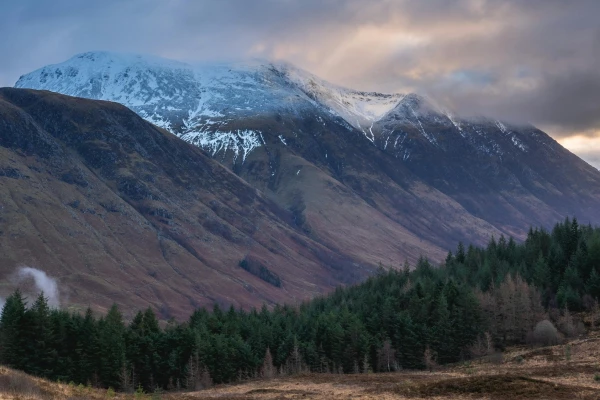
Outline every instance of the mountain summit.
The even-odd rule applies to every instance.
[[[149,121],[176,134],[186,140],[215,153],[221,151],[230,151],[243,162],[248,154],[262,143],[259,130],[228,130],[222,128],[228,122],[242,118],[250,118],[284,112],[301,113],[317,106],[329,114],[337,116],[359,129],[370,126],[398,104],[404,95],[359,92],[333,85],[289,64],[258,61],[230,64],[210,64],[195,66],[156,57],[102,52],[91,52],[77,55],[63,63],[44,67],[20,78],[14,87],[49,90],[68,95],[93,99],[115,101],[128,107]]]

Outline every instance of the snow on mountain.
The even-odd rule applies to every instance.
[[[256,121],[280,115],[299,115],[322,122],[323,112],[338,118],[332,119],[351,129],[356,128],[374,145],[382,149],[399,152],[396,156],[408,160],[410,151],[406,146],[415,140],[406,136],[411,131],[433,146],[439,148],[444,141],[440,135],[457,134],[485,154],[500,153],[500,147],[494,138],[485,136],[492,127],[508,138],[507,143],[526,153],[528,146],[500,121],[480,123],[458,118],[435,105],[432,100],[413,94],[385,94],[352,90],[332,84],[310,73],[285,63],[274,63],[258,60],[240,63],[191,65],[158,57],[102,52],[90,52],[77,55],[63,63],[47,66],[21,77],[14,86],[21,88],[45,89],[73,96],[118,102],[130,108],[145,119],[206,150],[214,156],[218,153],[229,154],[234,163],[243,163],[251,152],[264,145],[265,125]],[[286,145],[279,132],[271,132]],[[278,124],[267,124],[272,131]],[[243,120],[256,122],[250,124],[239,122]]]
[[[179,136],[185,141],[205,149],[210,149],[213,156],[220,152],[226,152],[230,149],[234,154],[233,158],[234,164],[241,155],[243,163],[248,155],[256,148],[262,146],[262,140],[259,132],[248,130],[226,131],[211,132],[205,131],[199,133],[192,130]]]
[[[239,116],[250,117],[281,108],[298,111],[300,103],[311,101],[300,90],[295,93],[271,64],[258,62],[234,64],[210,64],[194,66],[179,62],[155,57],[102,52],[91,52],[78,55],[62,63],[47,66],[21,77],[14,87],[49,90],[73,96],[118,102],[130,108],[145,119],[214,154],[220,151],[232,151],[236,159],[240,154],[243,161],[253,149],[261,146],[260,130],[234,130],[222,127]]]
[[[262,145],[259,130],[234,130],[226,128],[227,123],[237,118],[258,116],[270,112],[300,112],[309,105],[321,107],[328,112],[342,118],[351,125],[362,130],[372,142],[373,136],[368,127],[392,109],[405,96],[400,94],[367,93],[339,87],[288,64],[257,61],[242,63],[193,65],[156,57],[103,52],[90,52],[77,55],[62,63],[44,67],[21,77],[14,87],[49,90],[73,96],[118,102],[130,108],[147,120],[214,154],[220,151],[232,151],[236,159],[241,155],[242,162],[252,150]]]
[[[162,127],[169,129],[171,125],[167,115],[186,112],[200,94],[199,89],[195,83],[195,74],[193,68],[187,64],[155,57],[102,52],[92,52],[78,55],[63,63],[44,67],[20,78],[15,86],[21,88],[29,88],[49,90],[73,96],[119,102],[133,109],[145,118]]]
[[[404,94],[385,94],[374,92],[362,92],[334,85],[314,75],[288,64],[281,64],[276,65],[287,77],[312,98],[328,107],[336,114],[343,118],[349,123],[355,127],[362,130],[371,126],[378,120],[395,107],[405,96]]]

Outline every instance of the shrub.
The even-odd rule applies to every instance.
[[[76,388],[75,390],[78,395],[82,395],[85,394],[86,390],[85,386],[84,385],[80,383]]]
[[[134,393],[134,398],[137,399],[145,399],[145,393],[141,385],[138,385],[138,387]]]
[[[156,388],[152,394],[151,396],[151,400],[160,400],[162,399],[162,395],[163,393],[161,389],[160,388]]]
[[[532,336],[532,340],[533,344],[545,346],[558,344],[560,338],[557,330],[553,324],[548,320],[544,320],[537,323],[534,329]]]

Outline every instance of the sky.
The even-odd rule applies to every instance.
[[[389,92],[417,92],[462,115],[484,115],[508,121],[533,123],[591,164],[600,168],[600,0],[218,0],[52,0],[0,0],[0,86],[12,86],[21,75],[48,64],[61,62],[80,52],[103,50],[156,55],[188,62],[223,61],[256,58],[284,60],[337,84],[362,90]]]

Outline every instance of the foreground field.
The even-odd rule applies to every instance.
[[[414,398],[445,399],[600,399],[600,393],[600,338],[591,338],[572,342],[566,345],[535,349],[516,349],[504,355],[503,359],[495,356],[488,360],[462,364],[434,372],[404,372],[384,374],[349,375],[332,375],[314,374],[220,387],[187,395],[199,399],[372,399],[410,399]]]
[[[130,399],[134,398],[186,400],[199,399],[241,400],[248,399],[264,400],[273,399],[412,399],[416,398],[443,399],[600,399],[600,336],[572,341],[566,345],[532,349],[513,349],[501,356],[495,355],[486,360],[465,363],[429,372],[402,372],[383,374],[340,375],[326,374],[309,374],[217,386],[213,388],[196,392],[161,394],[113,394],[108,391],[48,382],[0,367],[0,399],[108,399]]]

